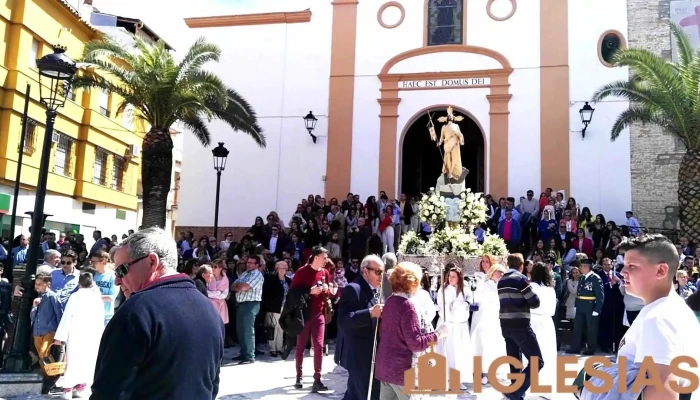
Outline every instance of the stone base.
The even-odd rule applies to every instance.
[[[31,372],[27,373],[0,373],[0,398],[23,395],[40,395],[42,390],[43,376],[38,373]]]

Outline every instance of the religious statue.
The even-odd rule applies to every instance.
[[[464,145],[464,137],[460,130],[459,125],[455,123],[463,120],[463,116],[455,116],[452,107],[448,107],[446,116],[438,118],[438,122],[448,122],[442,126],[439,140],[437,146],[443,145],[444,155],[442,172],[452,179],[458,179],[462,174],[461,150],[460,146]]]
[[[438,121],[444,123],[438,140],[432,121],[432,117],[429,113],[430,121],[428,126],[430,135],[432,141],[436,141],[438,146],[442,146],[444,151],[443,156],[443,164],[442,173],[438,179],[436,184],[436,188],[445,199],[447,206],[447,212],[446,219],[448,223],[455,224],[459,221],[459,211],[458,206],[459,196],[466,191],[465,179],[469,172],[467,169],[462,166],[461,155],[461,146],[464,145],[464,138],[457,122],[463,121],[464,117],[454,115],[453,109],[450,105],[447,110],[447,116],[438,117]]]

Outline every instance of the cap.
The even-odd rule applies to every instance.
[[[592,259],[581,259],[580,262],[581,265],[587,265],[592,266],[594,263]]]

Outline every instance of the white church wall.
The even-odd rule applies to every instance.
[[[603,213],[607,218],[619,222],[624,220],[624,213],[631,208],[630,140],[628,131],[623,132],[615,142],[610,141],[610,130],[618,115],[629,106],[628,102],[615,99],[592,105],[595,109],[591,123],[587,129],[585,140],[581,136],[582,125],[579,112],[585,101],[589,100],[596,90],[607,83],[628,78],[628,70],[624,68],[608,68],[600,62],[598,54],[598,44],[600,36],[606,31],[615,30],[627,36],[627,3],[604,0],[592,0],[585,2],[569,0],[569,55],[570,77],[570,99],[572,104],[570,108],[570,182],[571,192],[566,196],[573,196],[581,206],[588,206],[593,214]]]
[[[211,28],[197,30],[223,49],[221,62],[212,68],[227,84],[239,92],[253,107],[267,138],[267,148],[261,149],[245,134],[233,131],[225,124],[215,121],[209,124],[213,144],[222,140],[230,152],[226,168],[222,175],[219,226],[249,226],[257,215],[263,216],[276,209],[284,220],[288,220],[300,199],[311,193],[323,193],[326,164],[327,126],[332,6],[330,2],[314,4],[312,19],[309,23]],[[214,218],[214,204],[203,203],[202,199],[212,199],[216,189],[216,179],[212,161],[211,148],[205,148],[191,135],[185,135],[183,163],[181,179],[180,209],[192,211],[178,213],[178,226],[212,226]],[[303,118],[311,109],[319,119],[314,133],[319,139],[314,145],[305,129]]]
[[[454,89],[406,91],[400,92],[402,100],[398,107],[397,138],[396,149],[397,153],[396,184],[396,193],[400,190],[400,178],[401,174],[398,168],[402,155],[401,142],[402,134],[414,120],[411,120],[417,113],[426,108],[438,104],[451,104],[468,112],[475,118],[483,130],[486,153],[486,161],[485,181],[488,185],[489,178],[488,174],[489,168],[488,154],[490,125],[489,112],[489,104],[486,96],[490,93],[488,87],[478,89]],[[407,157],[403,162],[411,162]],[[424,134],[428,135],[427,128]]]
[[[540,68],[531,69],[515,69],[509,79],[512,96],[509,105],[510,113],[509,117],[508,176],[508,196],[515,197],[517,201],[520,196],[525,196],[527,190],[534,190],[538,196],[541,185],[541,178],[540,107]]]
[[[351,192],[359,194],[364,202],[368,196],[377,195],[379,176],[379,155],[380,107],[377,100],[380,96],[380,83],[378,77],[374,76],[356,76],[355,81],[353,132],[351,163]]]
[[[423,35],[424,1],[420,0],[400,1],[405,10],[405,19],[397,28],[387,29],[381,26],[377,20],[377,12],[384,3],[383,1],[360,1],[357,10],[357,16],[358,26],[356,38],[356,76],[375,76],[379,73],[386,62],[397,54],[423,46]]]
[[[488,16],[487,11],[488,0],[470,0],[464,3],[468,6],[466,15],[467,23],[467,44],[492,49],[507,57],[513,68],[531,68],[540,66],[540,0],[519,1],[517,9],[511,18],[504,21],[497,21]],[[506,17],[511,11],[510,1],[498,0],[493,3],[492,13],[498,17]]]

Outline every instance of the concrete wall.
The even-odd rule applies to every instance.
[[[234,132],[225,124],[215,121],[208,125],[212,135],[212,143],[223,141],[230,152],[226,168],[222,175],[219,226],[251,226],[256,215],[266,216],[271,210],[278,210],[283,218],[289,217],[302,197],[323,193],[326,162],[326,148],[332,7],[330,1],[314,3],[312,19],[307,23],[199,29],[197,33],[203,35],[223,49],[222,61],[211,69],[252,104],[267,138],[267,149],[261,149],[245,134]],[[211,148],[203,148],[193,135],[185,134],[179,202],[178,226],[212,226],[214,219],[214,196],[216,188],[216,177],[213,167]],[[314,145],[305,128],[303,118],[311,109],[319,119],[314,133],[319,139]],[[235,14],[233,7],[227,14]]]
[[[628,132],[623,132],[617,140],[612,142],[610,138],[610,130],[618,115],[630,106],[628,102],[615,99],[592,105],[595,109],[592,121],[587,129],[585,139],[581,135],[582,126],[579,112],[585,101],[589,100],[595,91],[603,85],[614,81],[627,79],[628,73],[626,68],[611,68],[602,64],[599,58],[599,39],[606,31],[615,30],[627,37],[627,8],[623,1],[593,0],[584,2],[569,0],[569,51],[570,91],[570,171],[571,193],[566,196],[573,196],[582,207],[589,207],[593,214],[602,213],[607,219],[622,223],[625,219],[625,212],[631,208],[632,197],[630,183],[630,137]]]

